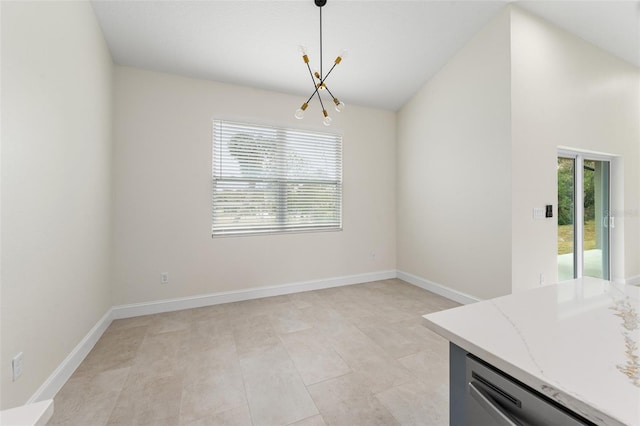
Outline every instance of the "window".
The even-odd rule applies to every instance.
[[[213,127],[213,208],[212,235],[217,236],[299,231],[341,230],[342,221],[342,139],[340,135],[214,120]]]

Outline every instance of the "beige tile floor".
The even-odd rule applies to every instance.
[[[84,361],[55,398],[55,412],[48,425],[255,425],[291,425],[302,426],[331,425],[448,425],[448,343],[421,325],[421,315],[453,307],[459,304],[398,280],[387,280],[363,284],[267,298],[114,321]]]

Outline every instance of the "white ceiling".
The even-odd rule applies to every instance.
[[[319,12],[312,0],[269,1],[265,0],[147,1],[92,0],[93,6],[115,62],[124,65],[299,95],[302,102],[312,91],[309,75],[298,51],[298,44],[306,45],[312,65],[319,66]],[[475,34],[510,1],[506,0],[481,1],[415,0],[329,0],[323,10],[323,43],[325,72],[342,49],[348,48],[348,55],[326,82],[332,92],[346,103],[397,110]],[[640,1],[580,0],[556,1],[529,0],[516,2],[522,7],[635,65],[640,67]]]

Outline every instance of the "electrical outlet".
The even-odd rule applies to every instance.
[[[12,362],[13,381],[15,382],[22,374],[23,372],[23,353],[21,352],[19,353],[13,357]]]
[[[162,273],[161,274],[161,284],[168,284],[169,280],[169,276],[168,272],[164,272]]]
[[[370,259],[373,261],[377,260],[376,259],[376,253],[375,251],[371,251],[370,254]]]
[[[540,285],[544,285],[545,281],[545,278],[543,273],[540,273],[539,279],[539,283]]]

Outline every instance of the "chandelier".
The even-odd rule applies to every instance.
[[[345,104],[332,94],[326,84],[326,80],[337,65],[340,64],[346,53],[346,50],[343,50],[340,55],[336,57],[333,64],[327,73],[323,75],[322,42],[322,7],[326,5],[326,0],[314,0],[315,5],[319,7],[320,25],[320,69],[312,71],[305,46],[300,46],[300,51],[303,60],[306,65],[310,75],[314,89],[312,93],[309,97],[295,113],[296,119],[303,119],[305,110],[308,108],[308,104],[316,95],[322,109],[322,113],[324,117],[323,122],[324,126],[330,126],[332,121],[326,110],[322,99],[321,92],[326,92],[331,97],[337,112],[341,112],[345,108]]]

